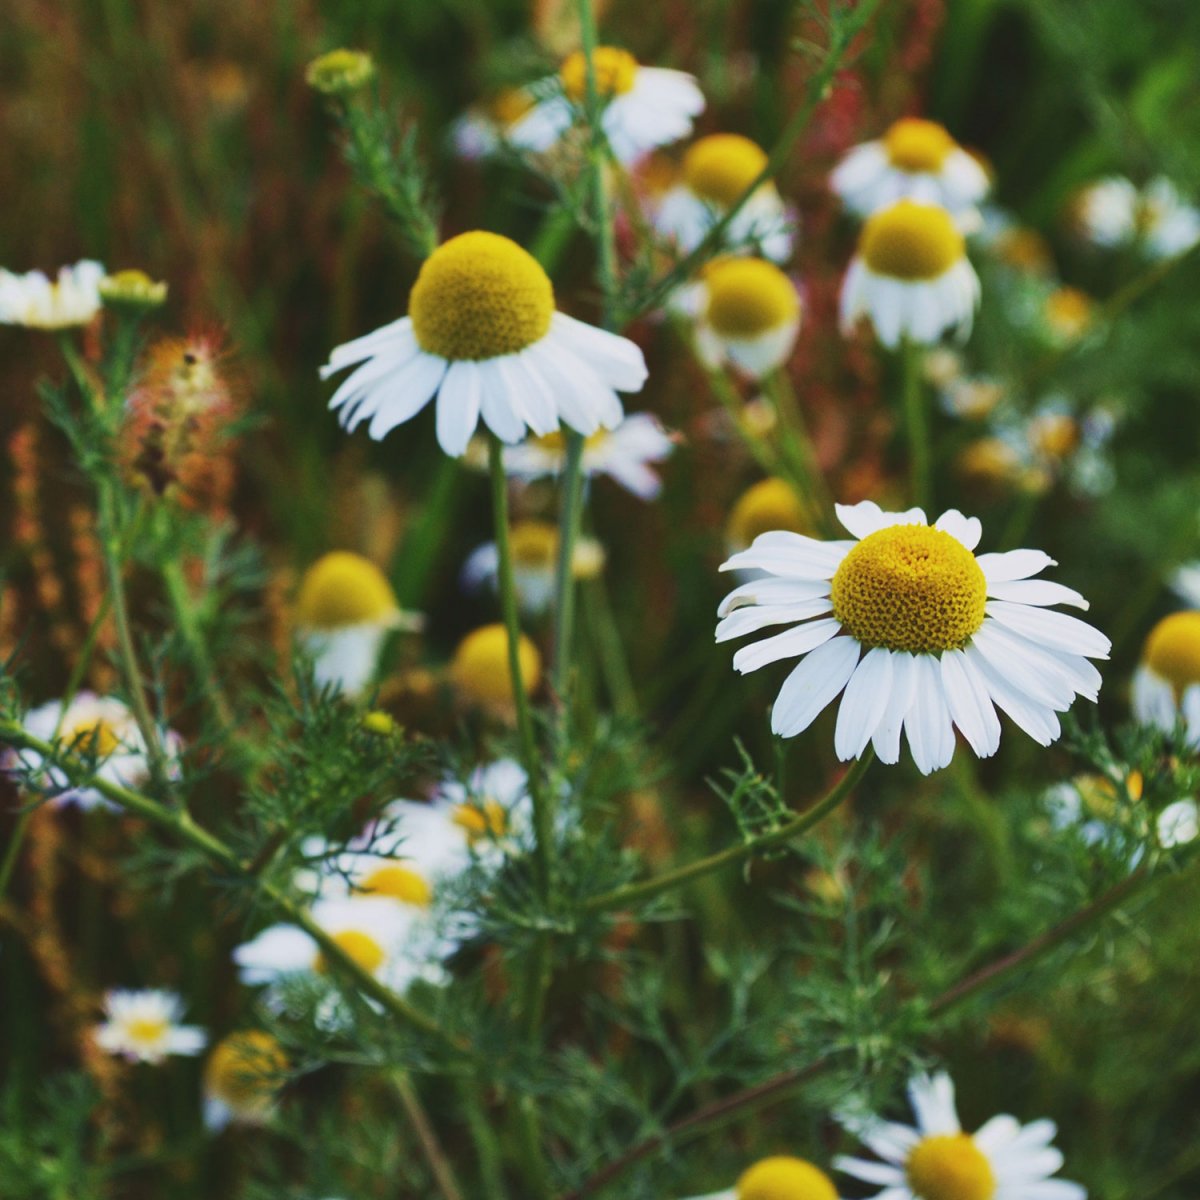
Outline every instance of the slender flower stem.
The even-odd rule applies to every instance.
[[[559,526],[558,556],[556,565],[553,656],[551,674],[551,686],[563,714],[559,721],[560,741],[566,727],[565,713],[569,710],[571,652],[576,594],[574,574],[574,557],[580,529],[583,500],[582,456],[585,442],[583,436],[573,431],[567,434]]]
[[[417,1091],[409,1077],[401,1071],[392,1073],[392,1081],[403,1107],[416,1135],[436,1186],[443,1200],[464,1200],[464,1195],[459,1186],[449,1160],[438,1138]]]
[[[811,512],[817,527],[827,536],[836,536],[833,498],[819,464],[814,446],[792,385],[784,370],[780,368],[773,371],[762,381],[765,394],[770,398],[782,431],[784,446],[802,495]]]
[[[909,454],[912,502],[928,511],[932,500],[932,464],[929,420],[925,390],[922,378],[923,351],[919,345],[906,338],[902,342],[900,352],[900,366],[902,378],[902,400]]]
[[[16,825],[9,840],[0,869],[0,902],[5,894],[18,858],[20,850],[34,810],[29,807],[19,814]]]
[[[874,758],[873,751],[869,747],[843,777],[820,801],[778,828],[649,879],[627,885],[591,899],[583,907],[583,912],[592,913],[620,909],[649,899],[726,867],[743,862],[766,849],[785,844],[811,829],[838,806],[859,782]]]

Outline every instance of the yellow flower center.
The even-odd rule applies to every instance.
[[[465,830],[469,840],[473,842],[485,836],[496,838],[504,836],[508,830],[508,813],[497,800],[486,798],[475,804],[464,804],[456,806],[451,818],[454,823]]]
[[[401,902],[419,907],[429,907],[432,897],[432,891],[428,882],[415,870],[398,862],[389,862],[380,865],[366,875],[358,885],[358,891],[387,897]]]
[[[269,1108],[281,1081],[280,1077],[289,1067],[288,1058],[275,1038],[262,1031],[250,1030],[229,1035],[214,1048],[204,1068],[204,1083],[206,1092],[220,1099],[236,1112],[243,1114],[261,1113]]]
[[[110,722],[101,717],[90,721],[83,721],[73,725],[63,733],[64,740],[79,747],[84,753],[94,755],[98,758],[107,758],[119,751],[123,744],[121,737]]]
[[[296,621],[302,627],[327,631],[363,624],[385,621],[397,611],[396,597],[385,576],[376,565],[359,555],[345,551],[334,551],[323,556],[307,570],[301,583],[296,606]]]
[[[860,239],[860,251],[866,264],[875,274],[906,280],[926,280],[938,278],[965,256],[965,241],[949,214],[938,206],[907,200],[902,200],[870,216],[865,225]]]
[[[145,1018],[147,1017],[130,1019],[125,1026],[128,1037],[132,1042],[144,1045],[157,1045],[169,1030],[169,1021],[161,1017]]]
[[[354,963],[372,976],[384,963],[386,956],[382,946],[370,935],[359,930],[350,929],[331,934],[332,939]],[[324,953],[319,953],[313,967],[318,973],[325,974],[329,973],[330,967]]]
[[[1077,448],[1080,438],[1080,432],[1078,424],[1070,415],[1061,413],[1045,413],[1035,417],[1031,420],[1027,429],[1027,436],[1032,449],[1045,456],[1056,459],[1065,458]]]
[[[837,1200],[836,1189],[824,1172],[802,1159],[786,1156],[772,1156],[755,1163],[742,1174],[735,1187],[736,1200]]]
[[[1144,664],[1157,675],[1169,681],[1175,690],[1177,701],[1189,685],[1200,682],[1200,611],[1185,611],[1171,614],[1159,621],[1146,640],[1142,656]]]
[[[539,436],[532,440],[547,451],[561,455],[565,455],[566,447],[566,437],[561,431],[553,431],[547,434]],[[610,435],[609,431],[601,429],[585,438],[584,443],[585,450],[591,450],[602,444]]]
[[[684,157],[682,167],[683,178],[688,189],[703,200],[723,208],[731,208],[767,165],[767,155],[758,145],[746,137],[735,134],[715,134],[700,139],[691,146]]]
[[[534,99],[526,88],[505,88],[494,95],[487,106],[488,114],[495,124],[505,128],[513,124],[527,113],[533,107]]]
[[[713,262],[704,275],[707,292],[706,320],[715,332],[729,338],[752,338],[775,330],[797,319],[800,305],[795,287],[786,274],[772,263],[756,258],[723,258]]]
[[[492,233],[476,231],[459,235],[438,247],[423,264],[409,297],[409,314],[418,343],[425,352],[449,360],[484,360],[516,353],[542,339],[549,329],[555,303],[551,281],[537,261],[514,241]]]
[[[515,567],[528,569],[550,567],[556,562],[558,547],[558,531],[555,525],[542,521],[528,520],[517,523],[510,528],[510,544]]]
[[[485,705],[510,706],[513,702],[512,682],[509,668],[507,631],[502,624],[492,624],[473,631],[460,642],[451,664],[450,673],[453,682],[467,697]],[[533,642],[522,634],[518,643],[518,660],[521,677],[527,692],[535,692],[541,677],[541,656]]]
[[[792,484],[781,478],[768,478],[753,485],[737,500],[728,521],[727,536],[732,545],[739,548],[747,547],[762,533],[779,530],[805,533],[811,530],[800,496]]]
[[[1064,286],[1053,291],[1047,299],[1045,307],[1046,319],[1054,331],[1065,337],[1076,337],[1086,331],[1092,321],[1094,305],[1090,297],[1080,289]]]
[[[909,173],[935,173],[940,171],[947,157],[955,147],[954,140],[943,126],[935,122],[917,118],[903,118],[892,125],[882,139],[891,165]]]
[[[624,49],[608,46],[600,46],[595,49],[593,60],[597,94],[602,100],[630,92],[634,84],[638,67],[636,59]],[[583,51],[575,51],[565,59],[560,69],[560,78],[564,92],[575,103],[583,103],[587,95],[587,62]]]
[[[863,645],[917,653],[934,653],[962,647],[984,623],[987,583],[974,555],[948,533],[929,526],[897,525],[871,533],[854,546],[842,561],[832,581],[831,598],[835,616],[845,629]]]
[[[991,1200],[996,1191],[996,1179],[988,1160],[968,1134],[958,1134],[929,1136],[917,1144],[910,1153],[906,1163],[906,1172],[910,1186],[920,1200]]]

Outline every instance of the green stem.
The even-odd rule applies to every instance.
[[[606,686],[618,715],[628,718],[636,717],[639,711],[638,697],[604,579],[600,576],[588,583],[586,590],[597,651]]]
[[[931,445],[927,399],[922,377],[923,349],[916,343],[904,337],[900,351],[900,363],[902,379],[902,398],[910,465],[911,492],[913,503],[925,509],[929,515],[929,507],[932,501]]]
[[[33,808],[27,808],[18,815],[17,822],[5,851],[3,862],[0,866],[0,901],[2,901],[13,873],[26,832],[33,813]]]
[[[551,685],[563,715],[559,723],[560,741],[567,724],[565,714],[569,709],[571,653],[576,593],[574,574],[574,558],[581,522],[583,483],[582,461],[584,436],[572,431],[567,435],[566,458],[562,487],[555,589],[555,618]]]
[[[462,1109],[479,1161],[479,1172],[487,1200],[507,1200],[507,1193],[504,1183],[502,1161],[499,1142],[496,1133],[487,1117],[478,1086],[473,1080],[461,1080],[457,1088]]]
[[[787,843],[811,829],[838,806],[859,782],[874,758],[873,751],[869,747],[843,777],[820,801],[775,830],[750,838],[726,849],[640,882],[632,883],[592,898],[583,905],[583,912],[593,913],[627,908],[720,870],[743,862],[764,850]]]
[[[392,1074],[392,1081],[410,1123],[416,1135],[436,1186],[443,1200],[463,1200],[463,1193],[458,1184],[454,1173],[416,1089],[407,1075],[399,1070]]]
[[[786,373],[780,368],[769,374],[762,382],[763,390],[773,404],[783,437],[784,446],[794,467],[794,473],[802,495],[818,528],[827,536],[836,536],[833,498],[819,464],[813,444],[797,398]]]

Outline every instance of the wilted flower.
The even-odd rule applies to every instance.
[[[206,1127],[215,1132],[231,1123],[261,1125],[268,1123],[275,1115],[278,1093],[290,1068],[290,1062],[283,1048],[272,1035],[258,1029],[231,1033],[215,1045],[205,1064],[203,1077],[204,1117]]]
[[[456,648],[449,670],[450,680],[465,698],[487,708],[509,710],[515,702],[508,655],[509,638],[503,624],[491,624],[479,628],[466,635]],[[521,679],[527,693],[535,693],[541,681],[541,655],[532,641],[521,633],[518,642],[518,660]]]
[[[51,281],[41,270],[19,275],[0,269],[0,323],[52,330],[88,324],[101,308],[100,282],[105,276],[104,266],[92,260],[83,260],[73,266],[60,268],[56,281]]]
[[[105,1052],[136,1061],[157,1064],[170,1055],[194,1056],[202,1051],[208,1039],[203,1029],[179,1024],[183,1011],[183,1002],[176,993],[160,990],[117,990],[107,992],[104,1002],[106,1021],[95,1028],[96,1044]]]
[[[357,90],[373,79],[375,74],[374,63],[370,55],[364,52],[342,48],[327,52],[317,57],[308,64],[305,74],[306,80],[311,87],[325,95],[341,95]]]

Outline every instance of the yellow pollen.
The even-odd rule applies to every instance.
[[[723,208],[731,208],[767,165],[767,155],[757,144],[745,137],[735,134],[715,134],[700,139],[691,146],[684,157],[682,166],[683,178],[688,189],[703,200]]]
[[[473,631],[462,640],[455,652],[450,668],[451,679],[464,695],[480,704],[507,707],[513,704],[512,682],[509,665],[507,632],[503,624],[491,624]],[[541,656],[533,642],[522,633],[518,642],[518,661],[521,678],[528,693],[536,692],[541,676]]]
[[[713,262],[704,274],[707,293],[706,320],[716,333],[730,338],[752,338],[778,329],[799,318],[800,305],[795,287],[786,274],[772,263],[756,258],[722,258]]]
[[[1170,682],[1178,700],[1189,685],[1200,682],[1200,611],[1184,611],[1167,615],[1155,625],[1147,639],[1143,650],[1142,661],[1152,672]]]
[[[225,1103],[239,1115],[260,1115],[268,1111],[290,1062],[276,1038],[262,1031],[249,1030],[229,1035],[215,1046],[204,1067],[204,1087],[206,1092]]]
[[[558,527],[550,523],[536,520],[528,520],[515,523],[510,530],[510,544],[515,567],[543,568],[555,564],[558,548]]]
[[[755,1163],[742,1174],[734,1189],[736,1200],[837,1200],[837,1191],[828,1177],[815,1166],[802,1159],[786,1156],[772,1156]]]
[[[145,1045],[159,1042],[169,1030],[169,1022],[160,1016],[155,1018],[134,1018],[126,1023],[126,1031],[131,1041]]]
[[[727,536],[731,545],[738,548],[748,547],[761,533],[780,530],[802,533],[812,532],[800,497],[793,485],[784,479],[775,477],[763,480],[751,486],[735,503],[727,524]]]
[[[896,168],[911,173],[935,173],[940,171],[946,159],[955,148],[954,140],[943,126],[934,122],[917,118],[903,118],[893,124],[884,136],[883,141],[890,163]]]
[[[64,740],[78,746],[80,750],[88,754],[93,754],[98,758],[107,758],[119,751],[123,745],[121,737],[109,722],[101,717],[91,721],[79,722],[64,733]]]
[[[418,907],[429,907],[432,897],[432,891],[429,884],[417,871],[398,862],[388,862],[377,867],[363,878],[357,887],[360,892],[383,896]]]
[[[359,930],[349,929],[331,935],[332,939],[355,964],[372,975],[383,965],[386,957],[384,950],[372,936]],[[313,967],[318,973],[326,974],[331,970],[324,953],[319,953]]]
[[[991,1200],[996,1190],[996,1179],[988,1160],[968,1134],[958,1134],[929,1136],[917,1144],[909,1154],[906,1164],[906,1172],[910,1186],[919,1200]]]
[[[376,565],[359,555],[346,551],[334,551],[323,556],[307,569],[302,580],[296,604],[296,621],[302,627],[327,631],[368,623],[387,622],[398,610],[395,596],[385,576]]]
[[[502,805],[494,799],[486,798],[477,803],[456,806],[452,815],[453,822],[466,831],[469,840],[473,842],[486,835],[496,838],[504,836],[508,830],[508,814]]]
[[[492,233],[476,231],[461,234],[440,245],[423,264],[409,297],[409,313],[418,345],[427,353],[449,360],[484,360],[516,353],[540,340],[548,332],[555,305],[552,283],[538,262],[513,240]]]
[[[974,555],[948,533],[926,525],[897,525],[874,532],[855,545],[842,561],[832,581],[831,597],[834,613],[842,626],[864,646],[916,653],[936,653],[964,646],[984,622],[987,584]]]
[[[866,264],[874,274],[906,280],[926,280],[938,278],[965,256],[965,243],[962,235],[947,212],[938,206],[907,200],[901,200],[869,217],[863,229],[860,241],[860,251]]]
[[[602,100],[630,92],[634,84],[638,67],[636,59],[624,49],[608,46],[596,47],[593,60],[597,94]],[[587,93],[587,63],[583,51],[575,51],[565,59],[560,69],[560,78],[564,92],[575,104],[584,103]]]

